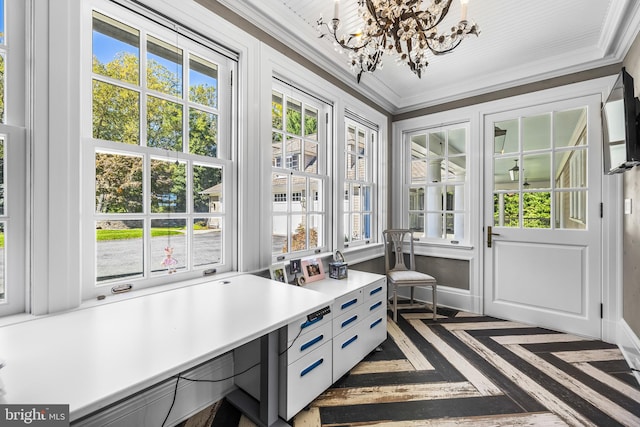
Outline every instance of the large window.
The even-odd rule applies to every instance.
[[[376,241],[373,233],[375,216],[374,212],[376,192],[375,179],[375,163],[374,158],[377,146],[377,130],[346,118],[345,122],[344,169],[345,174],[343,207],[344,247],[351,247]]]
[[[272,127],[271,150],[272,175],[271,190],[272,222],[272,254],[275,259],[283,259],[292,254],[301,255],[322,251],[327,245],[326,226],[328,206],[326,198],[328,178],[326,162],[327,141],[325,104],[290,88],[274,84],[272,95]]]
[[[92,238],[85,241],[90,259],[85,265],[92,266],[84,279],[92,285],[85,289],[85,298],[104,292],[103,285],[112,286],[124,282],[143,287],[185,278],[205,269],[229,270],[232,265],[230,215],[234,205],[231,193],[232,168],[231,113],[231,72],[236,63],[205,46],[140,16],[112,9],[92,11],[92,64],[89,84],[91,88],[91,136],[85,140],[84,162],[92,176],[92,184],[84,194],[91,203],[86,205],[93,217],[87,229]]]
[[[468,222],[468,210],[465,203],[467,196],[467,156],[468,124],[457,124],[449,126],[423,130],[406,134],[408,163],[410,166],[406,197],[408,197],[408,226],[421,240],[456,244],[467,242],[468,238],[465,232],[465,226]]]

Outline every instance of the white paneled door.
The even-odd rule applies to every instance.
[[[601,338],[601,202],[600,95],[485,116],[485,178],[483,247],[484,251],[484,314],[595,338]]]

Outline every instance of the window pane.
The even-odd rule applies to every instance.
[[[352,202],[351,211],[358,211],[358,212],[362,210],[361,193],[361,189],[359,184],[355,184],[353,185]]]
[[[346,173],[346,179],[353,180],[356,178],[356,171],[357,155],[351,153],[347,153],[346,156],[346,163],[347,161],[346,168],[347,166]]]
[[[272,91],[272,127],[277,130],[283,130],[283,96],[280,92]]]
[[[93,53],[93,72],[99,74],[130,83],[139,84],[139,49],[140,41],[139,31],[97,12],[93,12],[93,31],[92,35]]]
[[[185,219],[153,219],[151,222],[151,273],[157,273],[172,274],[182,269],[185,269],[187,264],[186,223]]]
[[[551,153],[542,153],[544,154],[524,155],[523,159],[521,172],[523,176],[523,186],[526,189],[547,189],[551,188]]]
[[[368,213],[363,214],[362,234],[362,238],[365,239],[370,239],[371,237],[371,220],[372,214]]]
[[[581,131],[585,130],[586,118],[586,108],[576,109],[577,110],[564,111],[555,113],[554,129],[555,145],[557,147],[567,147],[586,144],[586,138],[584,138]]]
[[[312,249],[324,246],[323,245],[323,235],[324,237],[323,223],[324,223],[322,215],[309,215],[309,232],[308,230],[309,237],[309,248]]]
[[[523,151],[527,151],[543,149],[547,149],[551,147],[551,114],[544,114],[542,115],[522,118],[523,142]]]
[[[519,123],[517,119],[494,123],[494,154],[502,154],[518,152],[519,150]]]
[[[182,105],[177,103],[165,100],[157,97],[149,96],[147,103],[147,146],[154,147],[172,151],[182,151],[182,130],[183,126],[182,121]]]
[[[286,253],[288,250],[287,215],[273,215],[272,218],[273,223],[272,226],[272,253],[277,254],[282,253]]]
[[[294,212],[304,212],[307,210],[307,206],[311,204],[311,200],[307,200],[306,189],[306,178],[296,176],[292,176],[291,179],[291,210]]]
[[[213,63],[194,55],[190,55],[189,64],[189,100],[193,102],[214,108],[218,108],[218,66]]]
[[[310,211],[320,212],[324,210],[324,204],[322,188],[322,181],[318,179],[309,178],[309,189],[310,197],[308,206]]]
[[[534,193],[523,193],[523,227],[528,228],[551,228],[551,193],[547,192],[536,192]]]
[[[96,221],[96,281],[99,282],[138,277],[143,277],[143,220],[119,220],[117,221]]]
[[[297,100],[288,98],[286,102],[287,107],[286,116],[286,132],[297,135],[302,135],[302,111],[301,102]]]
[[[362,235],[361,231],[362,225],[361,216],[358,214],[352,214],[351,217],[352,221],[351,226],[351,239],[354,240],[360,240],[362,239]]]
[[[284,167],[288,169],[296,170],[300,170],[300,165],[302,146],[302,140],[298,138],[288,138],[285,145],[286,152],[285,153],[285,163]]]
[[[362,186],[362,210],[365,211],[371,211],[372,209],[371,201],[372,191],[370,186]]]
[[[426,135],[418,135],[412,137],[410,146],[411,154],[411,182],[423,182],[426,178]]]
[[[5,123],[5,88],[6,84],[5,74],[4,69],[5,71],[5,58],[3,54],[0,54],[0,123]]]
[[[218,139],[218,115],[213,113],[206,112],[192,108],[189,108],[189,153],[211,157],[217,157]]]
[[[494,226],[513,227],[519,227],[519,193],[499,193],[494,195]]]
[[[349,126],[347,127],[346,140],[346,151],[351,152],[355,152],[356,150],[356,143],[355,136],[356,128],[353,126]]]
[[[282,158],[282,145],[283,137],[282,133],[276,132],[272,132],[272,166],[280,168],[283,167]]]
[[[212,217],[208,218],[198,218],[193,220],[193,263],[194,267],[199,267],[209,265],[222,263],[222,247],[223,241],[222,218],[218,217]]]
[[[103,153],[97,152],[95,156],[95,213],[138,213],[143,212],[143,161],[141,157],[127,155]]]
[[[424,230],[424,213],[409,213],[409,228],[417,234],[422,234],[423,236]]]
[[[518,189],[519,183],[519,173],[520,169],[518,159],[510,158],[496,158],[494,161],[494,190],[514,190]]]
[[[409,189],[409,210],[424,210],[424,194],[425,192],[423,187],[414,187]]]
[[[183,79],[182,66],[182,50],[170,44],[148,35],[147,46],[147,88],[179,97],[182,96]]]
[[[288,176],[284,174],[272,174],[272,212],[287,212],[288,209],[287,204],[287,195],[289,191],[288,186]],[[285,223],[286,225],[286,218]]]
[[[306,106],[305,109],[305,131],[304,135],[309,139],[316,141],[318,140],[318,110],[314,108]]]
[[[466,181],[466,156],[458,156],[456,157],[449,157],[446,163],[447,166],[445,171],[446,173],[445,177],[447,181]]]
[[[0,0],[0,44],[4,44],[5,42],[4,36],[5,32],[5,27],[4,6],[4,0]]]
[[[446,192],[446,198],[445,210],[453,211],[454,210],[464,210],[464,186],[460,185],[454,186],[447,186],[445,190]]]
[[[5,211],[5,191],[4,193],[5,185],[5,173],[6,169],[5,154],[5,140],[4,136],[0,136],[0,215],[4,215]]]
[[[221,167],[213,167],[193,165],[193,181],[192,188],[193,190],[194,212],[214,212],[218,213],[223,212],[223,171]]]
[[[290,252],[303,250],[307,249],[307,231],[306,216],[302,215],[291,215],[291,247]],[[317,235],[316,240],[317,242]]]
[[[6,299],[6,294],[5,275],[5,260],[7,256],[5,249],[7,246],[5,243],[5,223],[0,221],[0,302],[4,302]]]
[[[138,92],[95,80],[93,80],[93,104],[92,108],[93,118],[93,138],[126,143],[135,145],[139,144],[139,134],[140,120],[139,109],[140,97]]]
[[[304,145],[305,148],[304,153],[304,162],[303,169],[305,172],[317,174],[318,172],[318,144],[313,142],[305,142]]]
[[[186,206],[186,167],[184,163],[155,159],[151,159],[151,187],[150,196],[151,212],[156,213],[164,213],[185,212]]]
[[[448,134],[448,156],[455,156],[467,153],[466,152],[466,128],[451,129]]]
[[[441,239],[445,237],[443,234],[443,213],[428,213],[426,217],[426,238],[437,238]]]

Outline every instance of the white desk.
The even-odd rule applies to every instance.
[[[287,285],[250,275],[238,275],[224,280],[230,282],[225,284],[219,278],[209,282],[146,296],[58,314],[0,328],[0,356],[7,364],[0,372],[6,394],[0,399],[1,403],[36,404],[69,404],[72,422],[186,370],[212,359],[254,339],[269,335],[295,318],[332,303],[332,297],[301,288]]]

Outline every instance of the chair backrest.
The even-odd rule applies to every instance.
[[[387,272],[397,270],[412,270],[415,268],[414,253],[413,232],[408,229],[388,229],[383,231],[383,236],[385,247],[385,271]],[[409,257],[409,265],[405,265],[404,246],[408,237]],[[391,252],[393,252],[395,260],[393,266],[391,266]]]

